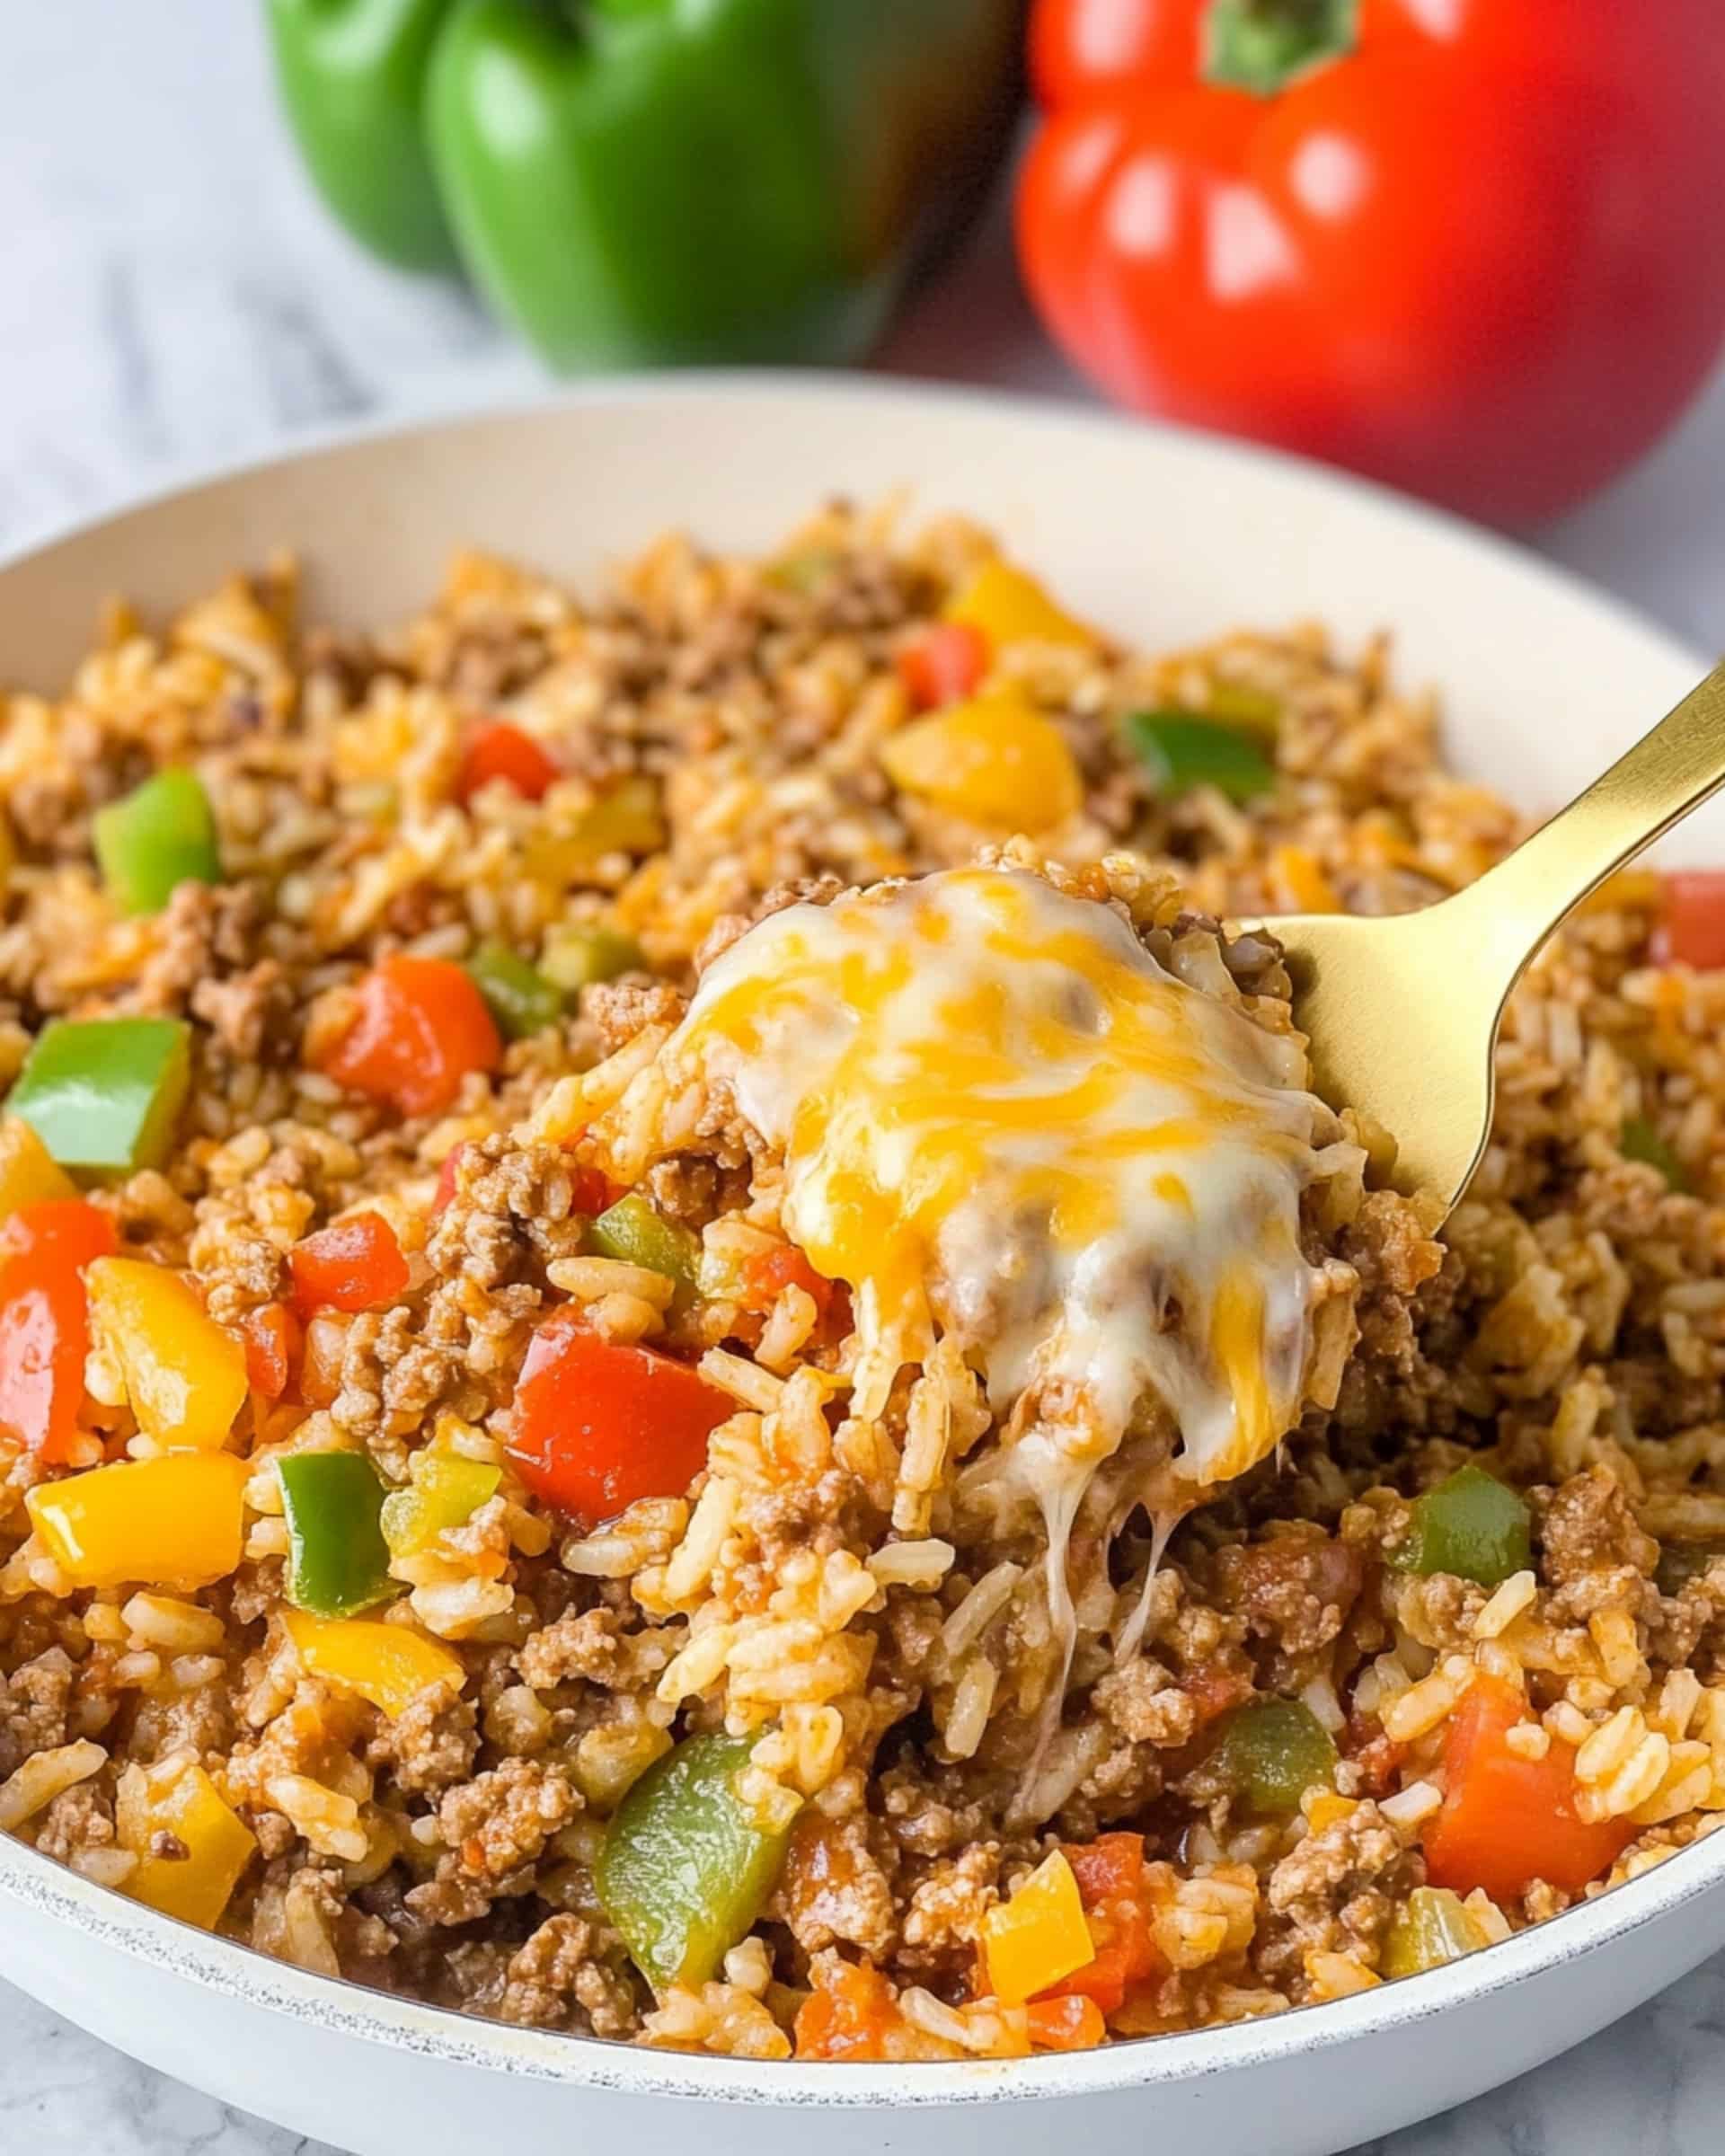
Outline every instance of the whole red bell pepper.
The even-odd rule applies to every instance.
[[[1040,0],[1032,17],[1032,73],[1048,119],[1023,168],[1017,207],[1021,261],[1034,301],[1069,356],[1119,402],[1317,455],[1497,522],[1525,523],[1569,507],[1623,469],[1669,426],[1708,374],[1725,335],[1725,259],[1715,229],[1725,185],[1725,41],[1714,0],[1671,0],[1632,10],[1614,0]]]

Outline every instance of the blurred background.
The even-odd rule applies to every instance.
[[[351,239],[314,189],[276,93],[264,0],[58,0],[8,10],[8,62],[0,80],[0,187],[8,274],[0,287],[0,547],[10,548],[195,467],[261,451],[331,426],[460,408],[533,393],[553,378],[542,360],[459,280],[397,272]],[[1672,432],[1579,508],[1523,527],[1543,551],[1616,589],[1710,649],[1725,645],[1725,376],[1716,372]],[[1013,252],[1011,165],[998,172],[983,219],[907,299],[866,363],[887,371],[1099,402],[1026,299]],[[1620,360],[1605,352],[1599,402],[1635,391]],[[881,11],[914,45],[918,9],[882,0]],[[1477,306],[1451,264],[1435,261],[1433,277],[1454,276],[1456,309]],[[1703,254],[1689,270],[1718,287],[1721,270]],[[1664,333],[1650,310],[1642,326],[1650,350]],[[929,16],[966,11],[931,0]],[[1500,0],[1499,16],[1527,11]]]

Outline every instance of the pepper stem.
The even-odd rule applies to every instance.
[[[1272,97],[1304,75],[1351,54],[1357,47],[1358,0],[1210,0],[1206,24],[1202,72],[1207,82]]]

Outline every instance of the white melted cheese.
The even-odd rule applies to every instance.
[[[957,1337],[1007,1426],[1013,1475],[1042,1505],[1054,1552],[1063,1549],[1090,1473],[1115,1450],[1148,1393],[1163,1402],[1181,1441],[1156,1506],[1174,1513],[1265,1456],[1298,1418],[1311,1346],[1310,1313],[1322,1276],[1301,1254],[1299,1210],[1332,1118],[1297,1082],[1301,1050],[1158,966],[1119,913],[1019,870],[973,867],[783,911],[763,920],[712,966],[664,1059],[668,1076],[728,1087],[740,1114],[783,1161],[783,1225],[819,1271],[854,1289],[860,1348],[854,1376],[854,1411],[878,1416],[899,1368],[925,1360],[938,1331]]]

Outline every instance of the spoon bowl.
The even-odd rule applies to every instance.
[[[1725,665],[1721,665],[1594,783],[1473,885],[1420,913],[1384,916],[1310,915],[1274,918],[1262,924],[1282,942],[1295,991],[1295,1019],[1308,1038],[1314,1090],[1335,1108],[1351,1107],[1379,1122],[1398,1142],[1393,1180],[1404,1190],[1432,1193],[1448,1214],[1470,1181],[1489,1141],[1495,1091],[1495,1046],[1508,995],[1554,929],[1606,879],[1725,784]]]

